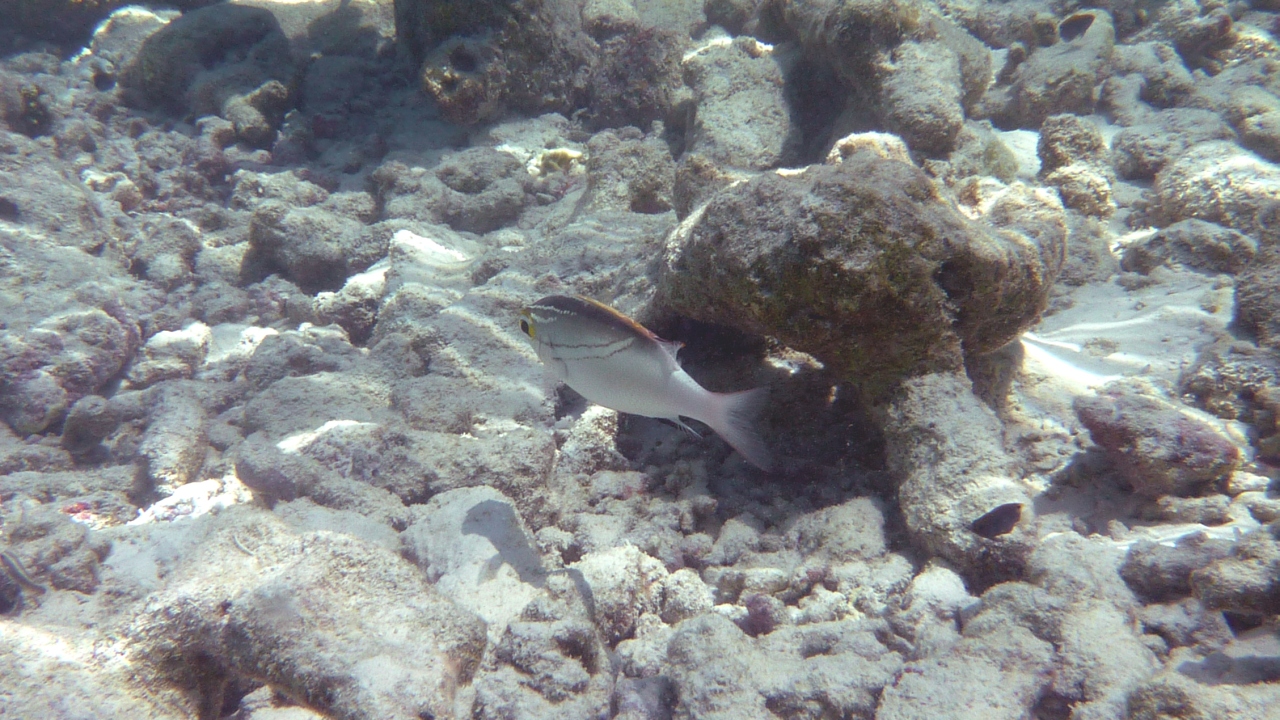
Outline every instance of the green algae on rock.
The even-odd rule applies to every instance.
[[[1065,235],[1051,228],[1035,237],[1010,227],[994,229],[969,221],[950,205],[926,176],[914,166],[861,153],[836,166],[815,166],[796,174],[768,173],[722,191],[684,222],[669,239],[657,293],[657,303],[696,319],[773,337],[828,364],[841,377],[877,398],[906,376],[960,369],[965,353],[990,353],[1014,339],[1038,317],[1062,262]]]

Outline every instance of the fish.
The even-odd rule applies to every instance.
[[[47,592],[47,588],[36,582],[27,572],[20,560],[8,550],[0,551],[0,559],[6,567],[12,577],[21,585],[40,594]]]
[[[697,435],[681,418],[692,418],[710,427],[747,461],[766,472],[774,467],[768,448],[754,428],[750,417],[766,397],[766,387],[730,393],[708,392],[683,370],[676,356],[683,344],[664,340],[644,326],[608,305],[584,296],[551,295],[541,299],[520,311],[520,331],[533,346],[540,360],[556,378],[593,403],[624,413],[667,420]]]

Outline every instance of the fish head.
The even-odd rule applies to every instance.
[[[537,322],[532,313],[530,308],[526,307],[520,311],[519,326],[521,332],[532,344],[537,345]]]

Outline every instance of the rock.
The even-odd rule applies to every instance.
[[[935,40],[941,43],[958,57],[960,72],[961,101],[966,113],[974,112],[991,83],[993,72],[993,61],[990,48],[954,20],[949,14],[929,11],[923,17],[917,40]],[[932,10],[931,6],[926,6],[926,10]]]
[[[761,528],[755,525],[759,522],[750,516],[730,518],[724,522],[710,552],[705,559],[708,564],[721,565],[734,565],[747,553],[756,550],[760,541]]]
[[[357,220],[332,211],[323,205],[311,207],[291,208],[278,201],[267,201],[258,206],[253,213],[249,229],[249,249],[241,272],[250,279],[259,279],[278,271],[308,293],[339,289],[350,275],[364,270],[386,254],[391,232],[367,227]]]
[[[976,638],[996,635],[1012,627],[1020,627],[1029,630],[1034,637],[1050,643],[1060,643],[1062,639],[1061,630],[1065,613],[1070,604],[1070,600],[1041,587],[1020,581],[1013,581],[993,586],[982,594],[979,602],[968,605],[962,610],[961,621],[965,635]],[[1123,590],[1123,585],[1117,576],[1116,582]]]
[[[1111,183],[1105,174],[1092,166],[1080,164],[1072,164],[1055,169],[1043,177],[1045,184],[1057,188],[1064,206],[1078,211],[1090,217],[1106,218],[1113,214],[1116,208],[1112,198]]]
[[[702,580],[696,571],[688,568],[681,568],[667,577],[662,583],[662,598],[660,614],[663,622],[674,625],[680,621],[699,616],[712,610],[713,598],[711,590]]]
[[[378,0],[350,0],[344,5],[342,0],[322,0],[306,3],[282,4],[268,0],[242,0],[243,4],[266,8],[275,15],[294,52],[295,57],[341,58],[345,60],[370,59],[393,52],[396,35],[395,3],[382,2]]]
[[[390,230],[429,236],[435,234],[422,225],[447,225],[458,231],[487,233],[514,222],[529,203],[538,187],[521,162],[511,154],[490,148],[472,148],[461,152],[447,155],[430,175],[420,168],[412,170],[398,162],[389,162],[378,168],[371,176],[375,199],[389,221],[383,224]],[[413,220],[413,224],[393,224],[390,219]]]
[[[1152,178],[1164,167],[1194,147],[1213,140],[1229,140],[1234,138],[1234,133],[1218,114],[1205,110],[1189,108],[1163,110],[1150,116],[1141,123],[1120,130],[1112,140],[1113,161],[1118,176],[1128,179]]]
[[[625,546],[588,554],[570,567],[581,575],[593,595],[593,618],[609,645],[613,646],[633,633],[637,619],[644,614],[659,614],[662,595],[660,587],[667,576],[666,570],[660,562],[646,555],[633,546]]]
[[[59,170],[59,161],[51,150],[23,137],[16,145],[8,139],[0,143],[9,149],[0,153],[0,218],[8,223],[21,223],[40,235],[35,242],[31,234],[19,234],[10,229],[0,235],[0,243],[12,252],[20,241],[24,246],[17,252],[24,265],[54,248],[55,259],[65,265],[79,265],[85,270],[94,270],[94,276],[102,275],[101,269],[107,260],[82,260],[66,257],[66,248],[83,248],[88,253],[106,244],[111,236],[110,228],[103,221],[102,203],[75,178],[69,177]],[[8,78],[0,74],[0,98],[4,97]],[[24,121],[11,116],[7,121],[10,126],[17,127]],[[33,87],[19,84],[18,96],[22,87]],[[5,100],[0,99],[0,112]]]
[[[1225,73],[1212,84],[1201,88],[1201,94],[1194,99],[1198,105],[1221,113],[1239,134],[1241,144],[1269,160],[1277,161],[1280,157],[1280,89],[1269,78],[1275,72],[1264,63],[1256,65],[1251,63],[1242,65]]]
[[[147,426],[137,451],[143,462],[147,489],[167,496],[179,486],[200,479],[198,475],[204,463],[207,448],[208,417],[193,388],[180,383],[169,383],[157,388]]]
[[[275,444],[266,442],[260,435],[252,435],[238,447],[234,459],[236,476],[269,505],[304,497],[323,507],[360,513],[377,522],[396,527],[407,527],[408,517],[402,502],[390,492],[342,475],[303,455],[284,451]]]
[[[305,447],[330,430],[350,427],[352,423],[387,422],[393,418],[385,384],[362,374],[347,378],[337,373],[322,372],[302,377],[283,378],[251,398],[245,406],[243,426],[246,432],[262,431],[275,441],[291,440],[285,445],[296,449]],[[343,392],[319,393],[320,388],[341,383]]]
[[[709,43],[690,53],[682,65],[685,83],[693,90],[695,110],[687,135],[683,166],[704,162],[715,168],[716,175],[704,175],[700,182],[685,181],[689,200],[678,200],[676,204],[691,208],[727,183],[722,176],[733,171],[758,171],[781,166],[793,159],[799,149],[799,129],[794,125],[784,91],[784,69],[772,50],[751,38],[744,37],[727,44]],[[692,168],[685,167],[684,174],[690,178]]]
[[[4,419],[15,432],[25,435],[41,432],[53,425],[67,410],[72,401],[54,376],[43,370],[24,372],[22,377],[9,379],[4,383],[5,395],[0,407]]]
[[[1226,490],[1228,495],[1234,498],[1247,492],[1265,492],[1270,488],[1271,478],[1245,471],[1236,471],[1228,481]]]
[[[200,229],[191,222],[175,218],[168,218],[160,222],[146,226],[139,234],[126,243],[125,254],[131,260],[130,269],[136,276],[150,280],[170,291],[191,280],[196,255],[203,247]]]
[[[428,52],[451,36],[481,34],[486,30],[501,27],[512,14],[512,3],[502,0],[469,3],[464,6],[442,6],[432,2],[422,2],[415,0],[397,0],[395,4],[397,40],[419,61]]]
[[[109,62],[113,72],[103,76],[115,81],[114,71],[128,66],[147,38],[179,15],[178,11],[144,10],[138,6],[128,9],[122,8],[112,11],[98,27],[85,47],[97,58]]]
[[[382,302],[370,342],[375,345],[390,334],[398,333],[412,341],[422,351],[425,338],[421,323],[460,299],[472,285],[473,261],[479,247],[445,226],[415,226],[415,230],[401,229],[392,236],[387,259]],[[377,281],[374,274],[368,281]]]
[[[292,81],[293,61],[288,42],[272,12],[257,7],[219,4],[186,13],[146,39],[132,63],[121,72],[121,84],[130,103],[163,107],[171,112],[194,117],[216,114],[232,122],[241,140],[259,146],[269,142],[291,101],[287,88]]]
[[[376,325],[378,312],[385,292],[387,269],[375,267],[367,271],[350,276],[338,292],[318,292],[314,301],[314,310],[317,321],[323,324],[336,324],[345,331],[353,344],[362,344],[368,341]]]
[[[994,48],[1007,48],[1016,44],[1026,47],[1047,46],[1057,41],[1058,19],[1042,5],[1030,2],[993,6],[944,1],[941,6],[946,13],[977,38]]]
[[[92,535],[85,526],[74,521],[59,509],[41,507],[27,509],[20,515],[6,520],[7,549],[36,581],[58,590],[70,590],[88,595],[96,591],[100,582],[100,564],[111,550],[111,541],[99,535]],[[75,473],[67,473],[57,477],[40,480],[57,482],[62,481],[58,494],[72,492]],[[102,484],[102,480],[85,478],[77,495]],[[110,473],[110,479],[119,482],[122,473]],[[11,481],[19,478],[8,476]]]
[[[677,691],[676,717],[718,718],[774,718],[771,708],[786,713],[809,712],[838,717],[871,717],[875,710],[875,692],[892,679],[902,666],[901,657],[879,643],[874,630],[884,625],[874,622],[845,621],[786,628],[760,639],[752,639],[725,617],[712,613],[680,623],[668,646],[667,663]]]
[[[587,111],[584,118],[592,128],[632,126],[647,130],[655,121],[679,121],[675,112],[684,90],[681,72],[681,58],[689,44],[688,35],[660,26],[646,26],[634,25],[613,36],[599,39],[599,56],[588,80],[588,90],[584,101]],[[584,8],[584,24],[588,20]]]
[[[733,35],[743,34],[749,22],[753,20],[760,8],[761,3],[757,0],[705,0],[703,8],[708,24],[721,27]]]
[[[994,509],[1006,505],[1020,505],[1021,511],[1013,517],[1015,523],[1032,508],[1026,492],[1016,479],[1012,460],[1001,447],[1001,424],[993,412],[973,395],[968,380],[959,375],[933,374],[904,381],[901,392],[888,408],[885,427],[889,468],[900,478],[898,497],[906,525],[914,540],[929,552],[953,563],[958,571],[985,584],[1019,575],[1031,549],[1028,535],[1012,524],[1005,532],[988,538],[973,531],[973,523]]]
[[[301,173],[291,171],[279,173],[259,173],[246,170],[240,170],[234,173],[231,194],[227,202],[231,208],[239,210],[255,210],[271,201],[277,201],[291,208],[310,207],[322,204],[331,197],[331,193],[318,185],[305,179]]]
[[[1077,415],[1090,432],[1093,441],[1102,447],[1123,478],[1136,492],[1153,497],[1170,494],[1184,496],[1196,494],[1208,484],[1229,476],[1239,462],[1239,450],[1210,425],[1175,406],[1154,397],[1121,387],[1114,387],[1095,397],[1081,396],[1073,402]]]
[[[233,125],[238,139],[251,146],[258,147],[268,147],[272,145],[276,135],[276,130],[281,124],[292,103],[289,87],[277,80],[270,80],[246,93],[233,96],[224,103],[220,114]]]
[[[673,683],[665,676],[644,678],[620,677],[617,682],[611,706],[618,710],[614,717],[620,720],[670,720],[672,716],[671,708],[675,705],[675,691]]]
[[[1193,571],[1203,568],[1227,555],[1232,545],[1229,541],[1210,539],[1204,532],[1179,539],[1174,546],[1157,544],[1147,541],[1139,541],[1130,547],[1120,572],[1127,584],[1146,602],[1165,602],[1189,596],[1191,592],[1190,576]]]
[[[137,469],[131,465],[114,465],[91,470],[57,469],[50,468],[37,471],[18,471],[0,475],[0,494],[9,497],[28,497],[42,503],[58,503],[59,507],[76,509],[76,513],[88,512],[105,520],[126,522],[137,517],[137,508],[129,498],[135,497],[140,478]],[[83,527],[75,523],[76,528]]]
[[[1195,88],[1193,77],[1172,45],[1162,41],[1146,41],[1116,46],[1113,58],[1115,75],[1135,74],[1141,77],[1139,96],[1141,100],[1156,108],[1171,108],[1180,106],[1191,96]]]
[[[1231,498],[1224,494],[1212,494],[1207,496],[1186,498],[1171,496],[1159,497],[1155,502],[1140,509],[1139,518],[1175,523],[1188,523],[1212,526],[1223,525],[1231,522]]]
[[[599,62],[600,47],[582,28],[581,6],[538,2],[482,2],[461,12],[442,10],[432,2],[401,0],[397,4],[397,30],[400,42],[422,63],[419,73],[423,90],[436,101],[445,120],[465,125],[495,119],[509,110],[529,115],[556,112],[569,117],[581,105],[592,72]],[[453,36],[448,42],[438,45],[442,39]]]
[[[272,332],[261,339],[253,349],[243,369],[243,376],[254,392],[264,390],[277,381],[287,377],[302,377],[325,372],[341,372],[355,369],[357,351],[340,332],[322,328],[307,328],[283,333]]]
[[[665,142],[655,135],[643,136],[633,129],[625,128],[620,131],[605,131],[595,134],[588,143],[587,188],[579,207],[582,212],[633,212],[649,214],[665,213],[673,209],[673,188],[675,180],[675,163]]]
[[[150,717],[159,720],[174,720],[195,715],[199,710],[174,688],[152,685],[138,679],[135,668],[95,662],[92,645],[64,644],[62,653],[51,655],[35,641],[41,631],[24,624],[0,638],[0,650],[15,666],[0,679],[0,690],[6,694],[6,711],[21,717],[39,717],[51,707],[75,707],[74,711],[100,717]],[[73,662],[80,668],[73,674],[66,673],[65,666]]]
[[[510,623],[494,646],[492,655],[481,668],[475,681],[475,698],[470,716],[482,720],[496,720],[513,717],[562,717],[574,720],[607,716],[615,678],[610,671],[608,651],[589,622],[576,614],[562,602],[539,600],[527,606],[519,621]]]
[[[749,333],[774,336],[788,346],[814,355],[841,378],[879,397],[904,376],[960,368],[962,346],[969,352],[985,352],[1003,346],[1037,317],[1061,261],[1064,240],[1048,225],[992,232],[959,216],[916,167],[863,153],[834,166],[813,166],[800,175],[764,174],[716,194],[704,209],[669,237],[658,283],[656,304],[702,321],[727,325]],[[1050,211],[1016,212],[1017,223],[1031,222]],[[991,217],[999,225],[1005,210],[996,208]]]
[[[1053,691],[1071,703],[1074,713],[1081,717],[1118,717],[1124,712],[1127,695],[1153,674],[1159,665],[1151,650],[1146,647],[1134,631],[1132,621],[1126,613],[1106,602],[1086,601],[1071,608],[1062,622],[1062,641],[1059,647],[1060,659],[1053,681]]]
[[[1208,221],[1249,234],[1259,231],[1265,224],[1259,222],[1259,213],[1280,200],[1280,169],[1229,142],[1205,142],[1197,145],[1159,171],[1153,189],[1151,215],[1162,223],[1169,224],[1192,218]]]
[[[1204,66],[1217,67],[1217,62],[1206,56],[1234,43],[1233,21],[1231,15],[1223,8],[1203,8],[1196,3],[1180,0],[1161,7],[1154,19],[1154,25],[1164,37],[1169,38],[1187,63],[1194,68]]]
[[[1128,698],[1128,717],[1137,720],[1145,720],[1171,716],[1191,718],[1267,718],[1278,699],[1273,683],[1260,683],[1256,685],[1220,685],[1198,682],[1176,670],[1168,670],[1156,676],[1133,691]]]
[[[1191,586],[1206,608],[1214,610],[1227,610],[1238,613],[1272,615],[1280,611],[1280,544],[1276,541],[1280,533],[1280,524],[1274,523],[1250,532],[1236,542],[1230,555],[1191,573]]]
[[[0,342],[0,416],[18,433],[25,435],[44,431],[62,418],[69,407],[83,396],[95,393],[119,373],[139,345],[139,327],[114,293],[90,280],[73,293],[57,288],[55,283],[32,286],[44,288],[42,296],[11,308],[6,316],[12,320]],[[71,264],[62,266],[72,272],[88,268],[76,268],[73,255]]]
[[[1280,397],[1274,390],[1280,387],[1280,358],[1273,357],[1266,349],[1251,342],[1224,340],[1202,348],[1192,365],[1183,372],[1179,382],[1178,392],[1184,397],[1194,398],[1196,406],[1224,420],[1239,420],[1251,424],[1258,437],[1257,444],[1261,445],[1280,431],[1274,420]],[[1248,490],[1265,490],[1271,479],[1238,470],[1229,480],[1226,489],[1233,496]],[[1238,288],[1237,313],[1241,313],[1241,302],[1246,296]]]
[[[1097,101],[1097,87],[1110,72],[1110,61],[1114,49],[1115,33],[1111,17],[1106,12],[1089,10],[1078,12],[1062,20],[1058,27],[1059,42],[1031,53],[1013,72],[1008,90],[1009,98],[1008,105],[1000,109],[991,117],[997,124],[1006,127],[1039,127],[1048,116],[1065,113],[1090,114]]]
[[[1085,537],[1075,533],[1063,533],[1045,539],[1032,553],[1027,563],[1027,579],[1058,598],[1069,603],[1094,600],[1102,600],[1116,607],[1127,610],[1138,604],[1134,594],[1119,575],[1125,556],[1123,550],[1111,541],[1097,536]],[[1038,637],[1055,638],[1060,634],[1061,613],[1038,621],[1028,621],[1028,627],[1034,628]]]
[[[968,593],[961,577],[941,563],[933,561],[913,579],[910,586],[900,599],[889,619],[896,632],[914,643],[910,659],[917,660],[934,655],[940,655],[961,638],[959,633],[961,613],[979,601]]]
[[[782,2],[768,3],[761,15],[762,36],[785,38],[797,42],[805,59],[798,61],[796,73],[806,73],[805,64],[811,61],[833,69],[836,78],[797,78],[796,85],[813,82],[814,106],[829,102],[826,93],[849,94],[844,120],[836,120],[837,136],[847,133],[852,126],[876,122],[902,135],[915,152],[936,155],[950,151],[966,112],[985,91],[990,75],[990,54],[986,47],[941,13],[933,12],[929,6],[912,1],[886,3]],[[799,116],[800,124],[823,121]]]
[[[961,76],[959,58],[944,43],[907,41],[893,49],[889,62],[882,69],[880,91],[887,128],[900,135],[914,151],[931,155],[942,155],[953,149],[956,137],[964,122],[964,108],[961,102]]]
[[[1060,168],[1078,164],[1103,169],[1107,162],[1107,146],[1101,132],[1093,122],[1075,115],[1067,114],[1048,117],[1041,125],[1037,145],[1037,154],[1040,160],[1040,175],[1047,175]]]
[[[149,338],[142,348],[143,359],[130,367],[128,373],[130,389],[141,389],[165,380],[188,379],[204,364],[212,338],[212,332],[207,325],[196,321],[180,331],[161,331]]]
[[[114,431],[120,421],[118,413],[107,399],[97,395],[89,395],[77,401],[71,408],[64,423],[62,439],[62,446],[74,454],[84,454],[96,448],[102,440]]]
[[[587,0],[582,10],[583,26],[590,35],[599,42],[639,27],[641,23],[640,17],[633,3],[626,0]]]
[[[1238,278],[1236,288],[1236,301],[1233,322],[1256,340],[1259,345],[1266,348],[1280,348],[1280,297],[1272,291],[1280,280],[1280,263],[1270,259],[1264,259],[1245,270]]]
[[[501,50],[481,37],[451,37],[425,57],[421,70],[420,79],[422,90],[436,100],[444,119],[462,125],[470,125],[495,120],[507,111],[506,96],[506,82],[507,70],[502,61]]]
[[[1188,597],[1176,603],[1164,604],[1147,604],[1139,612],[1144,632],[1157,635],[1164,640],[1170,649],[1181,647],[1193,647],[1207,651],[1217,651],[1232,639],[1232,633],[1221,612],[1207,611],[1197,598]]]
[[[1178,222],[1142,240],[1127,246],[1122,259],[1122,268],[1128,271],[1148,274],[1160,265],[1174,265],[1209,273],[1223,273],[1236,274],[1244,271],[1252,265],[1258,249],[1257,240],[1238,232],[1203,220],[1190,219]]]
[[[1022,626],[1006,627],[1003,632],[964,638],[943,654],[908,663],[896,682],[886,687],[874,715],[879,720],[906,720],[918,718],[953,718],[957,720],[1013,720],[1029,716],[1038,698],[1050,682],[1054,653],[1052,645],[1036,638]]]
[[[849,134],[834,143],[826,158],[825,162],[830,165],[838,165],[848,158],[862,152],[870,152],[882,158],[909,164],[913,162],[907,147],[897,135],[875,132]]]
[[[438,593],[417,570],[386,548],[345,534],[309,531],[294,533],[267,512],[236,510],[217,515],[196,530],[207,537],[164,588],[153,595],[125,632],[132,654],[145,668],[184,689],[200,703],[219,708],[228,679],[257,677],[327,715],[340,717],[450,715],[453,689],[470,681],[485,645],[485,624]],[[300,625],[346,628],[342,633],[299,633]],[[226,569],[211,580],[206,569],[211,565]]]
[[[626,471],[631,463],[617,450],[618,413],[601,406],[590,406],[565,434],[561,447],[561,456],[557,469],[573,474],[582,473],[591,474],[593,489],[600,477],[618,477],[616,471]],[[637,482],[638,478],[630,473],[621,473],[627,481],[610,484],[631,488],[644,487],[646,481]]]
[[[484,620],[496,633],[517,617],[526,605],[541,595],[546,575],[539,557],[512,501],[497,491],[486,487],[451,490],[432,497],[428,504],[411,506],[411,524],[400,535],[402,553],[421,568],[436,590]]]
[[[884,533],[884,514],[877,502],[867,498],[857,498],[847,502],[802,515],[787,524],[787,537],[804,556],[826,563],[836,564],[853,560],[867,560],[881,557],[887,550]]]

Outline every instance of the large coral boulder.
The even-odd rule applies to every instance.
[[[659,306],[705,321],[773,337],[794,348],[813,354],[848,381],[877,396],[907,376],[960,369],[965,353],[986,353],[1007,344],[1037,319],[1062,261],[1064,233],[1050,221],[1035,229],[1011,226],[993,228],[967,220],[942,196],[926,175],[913,165],[860,152],[836,166],[817,166],[800,173],[767,173],[719,192],[679,227],[668,240],[656,298]]]
[[[149,37],[133,60],[120,76],[127,102],[136,106],[157,107],[194,117],[218,115],[232,122],[239,139],[257,145],[268,144],[292,101],[290,87],[295,71],[288,41],[274,15],[266,9],[222,3],[185,14]]]

